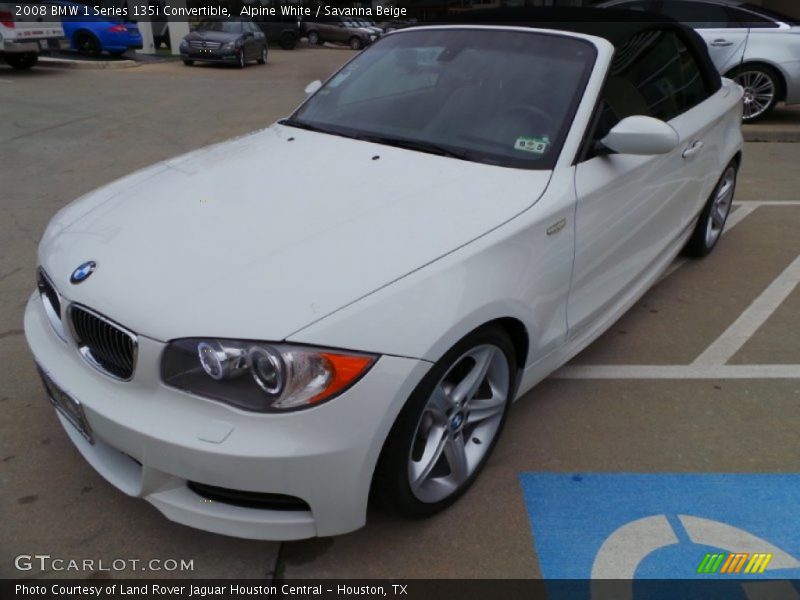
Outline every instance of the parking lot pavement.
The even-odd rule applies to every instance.
[[[800,390],[797,269],[800,217],[797,191],[800,144],[748,144],[731,228],[712,257],[680,264],[612,328],[565,369],[530,392],[513,407],[508,426],[486,470],[465,497],[441,515],[425,521],[405,521],[373,509],[367,527],[350,535],[283,544],[278,561],[278,544],[238,540],[195,531],[166,521],[148,504],[126,497],[101,479],[73,449],[45,399],[22,335],[22,308],[34,285],[36,244],[49,218],[65,203],[94,188],[147,164],[261,127],[290,111],[302,98],[305,83],[325,75],[353,55],[347,51],[304,49],[291,52],[271,50],[269,65],[240,70],[164,63],[119,71],[36,69],[26,74],[0,69],[0,123],[2,202],[0,206],[0,360],[3,365],[0,392],[0,576],[33,575],[15,571],[11,559],[18,554],[44,553],[66,558],[127,558],[194,559],[194,577],[264,577],[276,567],[282,577],[538,577],[571,555],[548,544],[559,524],[557,496],[548,505],[544,474],[565,474],[577,483],[591,473],[796,473]],[[636,483],[617,483],[605,504],[636,504]],[[768,520],[771,513],[746,504],[748,496],[735,489],[728,495]],[[267,156],[259,174],[268,193],[271,176]],[[582,539],[574,539],[573,550],[581,550]]]

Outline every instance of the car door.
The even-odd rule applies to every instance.
[[[640,156],[614,154],[597,147],[587,152],[576,168],[576,248],[573,275],[568,302],[569,337],[576,338],[602,323],[636,294],[659,267],[665,267],[690,224],[690,208],[695,206],[707,176],[703,171],[709,167],[704,161],[710,149],[702,138],[705,120],[687,108],[703,100],[702,94],[693,100],[683,92],[689,82],[685,81],[678,35],[672,30],[653,30],[636,36],[618,50],[612,63],[598,110],[596,127],[589,138],[599,142],[622,118],[635,115],[646,115],[668,122],[679,134],[680,142],[676,150],[664,155]]]
[[[747,44],[749,31],[747,26],[735,18],[728,7],[714,3],[680,0],[663,0],[660,5],[659,12],[695,29],[707,44],[710,57],[719,71],[724,73],[742,63]]]

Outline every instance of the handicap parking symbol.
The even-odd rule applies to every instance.
[[[780,590],[781,597],[800,599],[797,588],[786,581],[800,578],[800,475],[780,474],[578,474],[522,473],[520,479],[536,550],[543,577],[549,580],[727,580],[732,584],[723,597],[754,599],[764,597],[765,579],[772,580],[773,592]]]

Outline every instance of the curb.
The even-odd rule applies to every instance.
[[[744,142],[760,142],[783,143],[800,143],[800,129],[796,130],[771,128],[767,129],[749,129],[746,125],[743,129]]]
[[[123,69],[127,68],[138,67],[140,63],[132,60],[96,61],[88,61],[67,59],[48,57],[39,57],[38,65],[49,67],[77,69]]]

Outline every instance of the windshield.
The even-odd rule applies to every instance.
[[[487,29],[418,29],[387,36],[346,65],[284,123],[310,129],[474,161],[519,168],[552,169],[596,58],[594,46],[586,41],[557,34]]]
[[[210,20],[201,22],[197,27],[198,30],[205,31],[211,31],[237,34],[242,33],[242,23],[239,21],[232,21]]]

